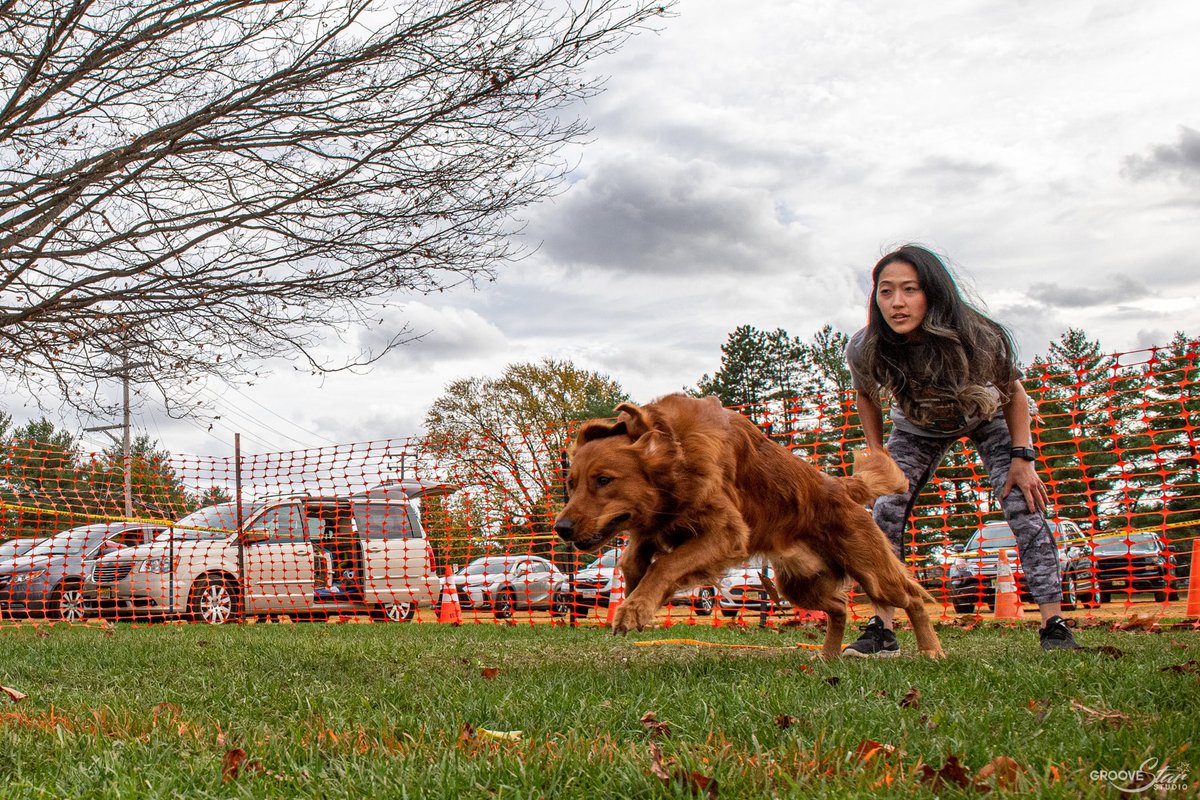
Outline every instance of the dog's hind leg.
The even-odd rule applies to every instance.
[[[791,601],[795,607],[825,612],[827,620],[825,638],[820,655],[826,660],[838,658],[841,654],[847,618],[847,600],[844,589],[844,576],[834,574],[826,569],[808,575],[788,569],[787,561],[776,561],[777,583],[781,593]]]

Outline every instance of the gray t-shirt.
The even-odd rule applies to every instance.
[[[986,419],[966,417],[949,409],[939,408],[940,413],[932,414],[938,424],[934,427],[919,426],[908,419],[897,403],[892,402],[890,412],[890,418],[897,429],[925,437],[942,438],[954,438],[966,435]],[[863,363],[861,351],[866,332],[865,327],[856,332],[850,339],[846,348],[846,359],[852,378],[852,385],[857,391],[878,398],[882,389],[870,374],[867,365]],[[1001,394],[996,386],[988,386],[988,391],[993,394],[999,408],[994,416],[1003,417]],[[1020,378],[1019,374],[1015,374],[1013,378]]]

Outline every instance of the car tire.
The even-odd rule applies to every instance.
[[[693,604],[693,609],[696,614],[702,616],[707,616],[712,614],[716,604],[715,593],[714,589],[710,587],[702,587],[698,592],[697,596]]]
[[[560,593],[553,593],[552,598],[550,612],[551,616],[557,618],[567,616],[570,612],[572,604],[569,595]]]
[[[574,614],[577,618],[587,618],[591,606],[576,603],[573,610]]]
[[[493,603],[493,608],[495,619],[511,619],[516,608],[516,599],[515,594],[511,588],[504,589],[497,593],[496,598]]]
[[[414,619],[416,612],[416,604],[407,602],[394,602],[382,603],[378,605],[376,618],[382,621],[400,623],[409,622]]]
[[[189,593],[188,612],[195,621],[216,625],[220,625],[235,620],[240,613],[240,599],[235,587],[224,578],[204,576],[197,580]]]
[[[74,582],[68,582],[61,585],[55,593],[54,600],[50,612],[55,618],[71,622],[80,622],[88,617],[88,609],[84,599],[82,585]]]
[[[738,609],[722,609],[721,613],[724,617],[729,618],[736,617],[738,613]]]

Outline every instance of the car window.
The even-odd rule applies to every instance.
[[[467,566],[463,573],[470,575],[489,574],[502,574],[508,570],[508,560],[503,557],[485,557],[487,558],[477,559]]]
[[[967,551],[1008,549],[1016,547],[1015,537],[1006,524],[986,526],[972,536],[966,548]]]
[[[81,527],[62,532],[40,543],[27,552],[28,556],[79,556],[95,546],[103,538],[106,528]]]
[[[367,540],[415,538],[407,506],[399,503],[356,503],[353,508],[354,521],[357,531]]]
[[[237,531],[237,507],[235,503],[225,503],[199,509],[183,517],[170,528],[157,536],[155,541],[166,541],[172,537],[185,540],[222,540]],[[243,504],[243,519],[249,519],[262,508],[264,503]]]
[[[308,533],[302,507],[297,504],[289,504],[268,509],[264,514],[252,522],[247,530],[257,534],[265,534],[267,539],[272,541],[291,542],[306,540]]]

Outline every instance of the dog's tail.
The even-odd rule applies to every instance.
[[[885,450],[874,452],[859,450],[854,455],[854,475],[842,479],[842,483],[848,495],[857,503],[864,505],[883,495],[900,493],[908,489],[908,480],[900,468]]]

